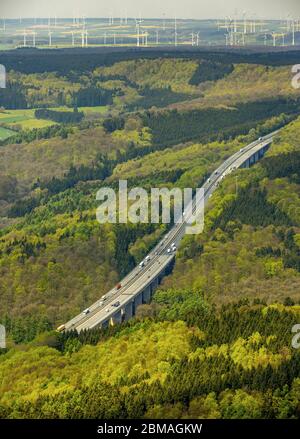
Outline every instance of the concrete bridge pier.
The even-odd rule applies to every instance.
[[[154,291],[155,291],[159,284],[159,279],[157,278],[155,278],[151,284],[151,295],[153,295]]]
[[[143,301],[143,294],[142,292],[138,294],[135,298],[133,304],[133,315],[135,315],[137,307],[141,305],[142,305]]]
[[[151,286],[149,286],[151,285],[147,286],[145,290],[142,293],[142,299],[143,303],[149,303],[151,299]]]
[[[120,309],[119,311],[118,311],[114,314],[113,315],[110,320],[111,327],[112,326],[113,326],[122,322],[122,314]]]
[[[134,312],[133,301],[132,301],[125,305],[125,306],[121,311],[122,317],[122,321],[126,321],[133,317]]]
[[[101,328],[103,328],[104,329],[109,327],[110,323],[110,318],[109,320],[105,320],[105,321],[101,323]]]

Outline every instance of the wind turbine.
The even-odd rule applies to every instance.
[[[23,47],[26,47],[27,45],[27,36],[26,29],[24,29],[23,38],[24,36],[23,41]]]
[[[114,19],[113,12],[111,12],[111,15],[109,17],[109,24],[111,27],[114,23]]]
[[[86,28],[85,35],[85,44],[87,48],[88,45],[88,31]]]
[[[143,21],[141,18],[140,19],[136,19],[136,23],[137,37],[137,47],[140,47],[140,28]]]
[[[199,46],[199,31],[196,35],[196,45]]]
[[[159,42],[159,32],[160,31],[156,30],[156,43],[158,46]]]
[[[174,30],[175,35],[175,40],[174,42],[176,48],[178,40],[177,29],[177,19],[175,15]]]
[[[244,20],[244,34],[247,34],[247,22],[246,13],[245,10],[243,14]]]
[[[292,26],[292,45],[295,46],[295,22],[293,19]]]
[[[166,29],[166,24],[165,19],[166,15],[167,14],[163,13],[163,31],[167,30]]]
[[[225,17],[224,22],[224,26],[228,33],[229,30],[228,23],[228,17]]]
[[[48,34],[49,38],[49,47],[53,46],[52,45],[52,32],[49,30]]]
[[[37,35],[36,31],[33,31],[32,36],[33,34],[33,47],[36,47],[36,33]]]
[[[194,33],[191,34],[192,40],[191,41],[191,45],[194,46]]]
[[[256,31],[256,21],[255,17],[256,13],[254,16],[253,27],[253,32],[255,35]]]
[[[72,31],[72,45],[74,48],[75,44],[74,31]]]
[[[242,33],[242,43],[244,47],[246,43],[245,40],[245,35],[246,34]]]

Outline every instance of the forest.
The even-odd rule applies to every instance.
[[[124,60],[147,59],[156,59],[161,57],[168,58],[193,59],[197,60],[202,59],[210,61],[229,63],[245,63],[277,66],[280,65],[293,65],[298,63],[298,54],[292,51],[261,53],[253,53],[247,49],[236,53],[229,51],[210,51],[200,50],[196,52],[191,51],[186,48],[182,50],[167,49],[163,48],[159,49],[141,50],[137,51],[133,49],[122,48],[109,52],[100,48],[83,50],[78,49],[73,49],[51,50],[51,58],[48,50],[34,50],[30,49],[14,51],[2,51],[0,54],[1,63],[7,66],[8,70],[18,70],[26,74],[45,71],[54,72],[67,73],[73,70],[91,70],[98,66],[109,66]]]
[[[289,87],[290,62],[294,60],[294,53],[252,54],[217,53],[147,52],[143,58],[127,50],[110,53],[74,50],[71,56],[68,51],[27,51],[17,50],[10,59],[10,86],[0,98],[0,121],[14,133],[0,145],[0,322],[7,328],[7,349],[0,349],[0,418],[91,418],[103,419],[142,418],[295,419],[300,417],[300,351],[292,347],[292,328],[300,320],[300,182],[299,177],[300,143],[299,92]],[[103,186],[118,188],[118,179],[128,179],[128,187],[199,187],[224,160],[254,140],[281,127],[262,161],[249,169],[238,169],[224,179],[208,202],[203,234],[183,237],[174,264],[164,278],[150,303],[140,305],[134,318],[119,325],[82,332],[58,333],[54,329],[85,309],[106,293],[143,259],[169,229],[163,224],[99,224],[96,220],[96,192]],[[53,124],[36,128],[21,125],[28,114],[8,109],[13,106],[31,111],[30,117]]]

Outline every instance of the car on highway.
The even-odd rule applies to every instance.
[[[117,283],[116,289],[117,291],[121,289],[122,288],[122,284],[120,282],[118,285]]]
[[[139,265],[140,268],[144,267],[144,261],[142,261]]]
[[[111,305],[114,307],[116,307],[120,306],[120,302],[118,301],[113,304]]]
[[[149,255],[145,258],[146,263],[147,262],[151,260],[149,259],[151,259]]]
[[[84,315],[86,315],[90,313],[90,309],[89,308],[85,309],[82,313]]]
[[[171,253],[171,249],[169,247],[167,250],[167,253]]]

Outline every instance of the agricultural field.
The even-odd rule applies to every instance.
[[[26,110],[2,110],[0,113],[0,124],[6,124],[4,125],[10,127],[13,129],[19,128],[23,130],[27,129],[42,128],[53,125],[52,121],[44,120],[40,120],[36,119],[34,114],[35,110],[33,109]]]

